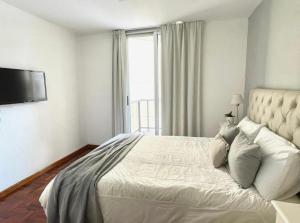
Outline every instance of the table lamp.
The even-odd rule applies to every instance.
[[[243,104],[243,98],[241,94],[233,94],[231,100],[231,105],[237,106],[236,107],[236,121],[238,124],[239,120],[239,105],[242,104]]]

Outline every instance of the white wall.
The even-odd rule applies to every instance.
[[[231,110],[236,111],[230,105],[231,94],[243,94],[244,90],[247,38],[248,21],[245,17],[240,19],[213,21],[207,21],[204,32],[203,65],[203,103],[202,134],[209,137],[214,136],[218,131],[220,122],[224,122],[224,114]]]
[[[81,135],[83,138],[83,142],[91,144],[100,144],[112,136],[112,32],[104,32],[98,34],[82,36],[78,37],[79,52],[78,55],[79,74],[80,107],[80,123]]]
[[[38,171],[82,146],[83,144],[79,142],[79,125],[76,65],[76,39],[74,35],[65,29],[58,27],[6,4],[0,1],[0,66],[5,67],[25,69],[42,70],[46,73],[48,93],[48,101],[35,103],[4,105],[0,105],[0,191]]]
[[[271,13],[270,14],[270,24],[268,37],[269,37],[266,65],[266,76],[265,81],[266,87],[293,89],[300,89],[300,0],[290,0],[286,1],[278,0],[271,0],[269,5]]]

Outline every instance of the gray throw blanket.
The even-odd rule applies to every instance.
[[[142,137],[142,135],[136,135],[124,134],[113,138],[85,156],[79,159],[63,170],[56,176],[48,199],[47,214],[48,223],[102,223],[103,220],[97,195],[97,184],[99,180],[126,156],[126,155]]]

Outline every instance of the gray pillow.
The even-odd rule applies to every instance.
[[[248,188],[252,185],[261,162],[261,153],[260,149],[258,145],[253,143],[247,136],[244,132],[240,131],[240,132],[236,137],[233,142],[230,149],[228,157],[228,165],[230,174],[235,181],[240,184],[242,188]]]
[[[227,156],[229,148],[229,145],[225,140],[219,133],[210,144],[209,147],[209,151],[211,159],[213,164],[216,168],[220,167],[225,164],[227,160]]]
[[[220,136],[221,134],[225,140],[229,145],[233,142],[234,138],[238,135],[239,131],[239,128],[237,126],[228,124],[229,123],[224,123],[221,127],[220,131],[219,132]]]

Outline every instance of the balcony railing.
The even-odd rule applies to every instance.
[[[155,103],[154,99],[139,99],[141,100],[132,101],[131,104],[131,132],[141,132],[147,134],[155,134]]]

